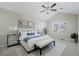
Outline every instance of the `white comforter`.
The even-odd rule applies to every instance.
[[[23,48],[27,48],[25,49],[29,51],[33,49],[34,49],[34,43],[39,40],[41,40],[37,38],[39,37],[28,40],[28,42],[27,43],[22,40],[27,37],[26,35],[22,35],[21,37],[20,35],[19,41],[20,39],[20,43],[25,47]]]
[[[31,39],[26,43],[27,47],[25,47],[27,50],[31,50],[34,49],[34,45],[36,42],[40,42],[41,40],[45,40],[46,41],[46,39],[48,40],[48,39],[51,39],[48,35],[42,36],[42,37],[33,38],[33,39]],[[23,41],[23,40],[26,37],[26,35],[23,35],[20,37],[20,41]],[[28,47],[28,48],[27,48]]]

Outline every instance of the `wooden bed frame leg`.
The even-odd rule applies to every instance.
[[[36,46],[34,44],[34,51],[36,51]]]
[[[31,52],[26,52],[29,54]]]
[[[42,50],[40,48],[40,55],[42,55]]]
[[[53,41],[54,43],[55,46],[55,41]]]

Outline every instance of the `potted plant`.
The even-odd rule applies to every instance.
[[[74,33],[72,33],[71,36],[72,39],[74,39],[74,42],[77,43],[78,43],[78,34]]]

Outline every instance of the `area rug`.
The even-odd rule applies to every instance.
[[[61,56],[63,53],[65,49],[66,45],[64,44],[63,44],[56,42],[56,45],[54,47],[53,43],[43,49],[42,50],[42,56]],[[15,49],[16,52],[18,56],[40,56],[39,49],[28,54],[27,53],[26,49],[25,51],[24,48],[21,46],[17,46]]]

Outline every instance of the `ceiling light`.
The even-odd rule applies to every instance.
[[[39,12],[41,13],[46,11],[46,12],[48,15],[50,11],[56,11],[58,10],[52,8],[56,6],[56,3],[53,3],[51,6],[49,1],[48,3],[47,1],[47,6],[44,5],[40,6],[44,8],[45,9]]]

